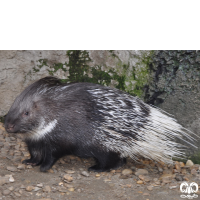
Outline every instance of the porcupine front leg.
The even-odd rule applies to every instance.
[[[42,155],[40,154],[43,154],[39,151],[32,149],[30,150],[29,150],[31,157],[30,159],[23,160],[22,163],[24,164],[31,165],[35,165],[35,166],[40,164],[42,161]]]
[[[41,172],[45,172],[50,169],[53,165],[58,159],[58,157],[53,156],[53,155],[50,149],[49,148],[46,152],[45,150],[44,157],[44,158],[41,164],[40,169]]]
[[[26,141],[26,143],[28,147],[29,152],[31,157],[30,159],[23,160],[22,162],[23,164],[32,165],[37,165],[41,164],[42,160],[42,155],[43,155],[40,143],[37,144],[31,141]]]

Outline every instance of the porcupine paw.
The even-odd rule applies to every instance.
[[[94,166],[88,168],[88,171],[101,172],[106,171],[110,171],[108,170],[103,168],[98,165],[94,165]]]
[[[27,160],[23,160],[22,163],[28,165],[34,165],[34,166],[38,164],[38,163],[31,159],[25,159]]]
[[[51,166],[49,165],[41,165],[40,167],[40,171],[43,172],[45,172],[51,168]]]

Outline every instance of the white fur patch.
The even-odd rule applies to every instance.
[[[56,126],[57,125],[57,121],[55,118],[54,120],[45,125],[45,121],[43,120],[39,127],[35,130],[30,133],[29,137],[34,140],[37,140],[42,138],[46,136],[45,135],[49,134]]]

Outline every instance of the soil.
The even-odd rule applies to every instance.
[[[200,186],[200,182],[199,165],[184,166],[185,164],[178,162],[170,166],[163,163],[156,163],[141,158],[140,163],[137,163],[130,159],[128,159],[127,164],[120,168],[109,172],[103,172],[99,173],[93,172],[88,172],[87,168],[95,164],[93,159],[83,159],[73,156],[66,156],[62,158],[47,172],[40,172],[39,166],[34,166],[24,165],[21,163],[23,159],[27,159],[29,155],[27,148],[23,140],[23,136],[20,134],[15,135],[6,133],[1,123],[0,125],[0,199],[22,199],[26,200],[39,199],[69,199],[86,200],[90,199],[109,200],[121,199],[124,200],[128,199],[135,200],[176,200],[183,199],[179,196],[187,193],[180,192],[180,184],[187,180],[188,183],[195,182]],[[200,194],[199,191],[195,194],[198,195],[200,200]]]

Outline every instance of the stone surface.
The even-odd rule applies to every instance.
[[[148,171],[145,169],[138,169],[135,173],[135,175],[139,176],[140,175],[144,175],[148,174]]]
[[[12,166],[8,166],[7,169],[9,171],[14,172],[18,171],[16,167]]]
[[[124,169],[122,172],[123,175],[127,176],[132,174],[133,173],[131,169]]]
[[[194,163],[190,160],[189,159],[186,163],[186,166],[190,167],[194,165]]]
[[[66,66],[69,64],[70,56],[72,57],[74,51],[60,50],[62,51],[35,51],[28,50],[24,51],[0,51],[0,93],[4,93],[0,99],[0,116],[5,115],[13,101],[16,96],[28,85],[34,81],[46,76],[50,76],[49,71],[52,71],[53,75],[58,77],[62,79],[69,77],[69,66]],[[110,69],[116,69],[115,71],[120,75],[126,74],[126,76],[131,76],[132,67],[139,63],[140,59],[144,54],[148,53],[148,51],[96,51],[90,50],[88,51],[80,51],[79,55],[80,59],[84,58],[85,65],[89,66],[96,69],[96,66],[100,66],[100,71],[107,71]],[[131,83],[132,80],[127,78],[125,86],[130,88],[135,86]],[[53,66],[57,63],[61,63],[64,70],[60,69],[55,70]],[[111,86],[117,85],[119,83],[115,80],[110,81]],[[129,66],[130,70],[124,71],[123,65]],[[93,76],[90,69],[90,72],[88,72],[88,75],[91,79]],[[143,68],[143,64],[134,71],[140,70],[138,68]]]
[[[89,177],[89,173],[87,171],[83,171],[82,170],[81,175],[88,177]]]

